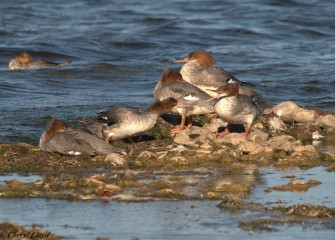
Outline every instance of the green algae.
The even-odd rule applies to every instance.
[[[273,209],[273,211],[277,211],[282,213],[286,215],[298,216],[298,217],[319,218],[331,218],[335,217],[335,209],[324,206],[305,204],[298,204],[288,207],[278,207]]]

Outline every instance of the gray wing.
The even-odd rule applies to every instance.
[[[253,84],[241,81],[234,76],[230,73],[221,68],[215,67],[211,67],[205,70],[208,72],[204,72],[204,75],[208,74],[208,82],[214,87],[220,87],[220,85],[224,85],[230,83],[239,83],[240,85],[239,93],[242,94],[250,96],[259,96],[260,94],[251,88]],[[216,81],[219,80],[221,81]]]
[[[117,107],[112,107],[103,112],[100,113],[97,117],[97,119],[109,125],[111,125],[119,123],[125,120],[126,119],[130,119],[132,116],[140,114],[142,112],[137,108],[125,106],[115,106]]]
[[[197,87],[193,85],[186,82],[185,83],[183,82],[178,81],[171,84],[169,86],[171,90],[180,96],[184,96],[191,95],[200,99],[207,100],[211,98],[209,95]]]
[[[230,73],[222,68],[215,67],[211,67],[207,69],[208,73],[211,74],[218,76],[218,78],[220,78],[222,82],[226,84],[226,83],[231,82],[239,83],[242,82]]]
[[[266,101],[263,99],[253,99],[250,97],[246,95],[241,94],[238,96],[240,104],[240,109],[242,114],[247,114],[252,113],[255,115],[255,119],[256,119],[261,116],[263,112],[267,105]]]
[[[54,152],[58,152],[67,155],[78,155],[84,153],[92,156],[97,155],[104,155],[113,152],[122,153],[126,152],[123,149],[117,148],[90,134],[81,130],[77,129],[72,129],[74,130],[69,130],[64,132],[58,133],[51,139],[49,141],[48,148]]]
[[[170,97],[177,99],[183,96],[182,95],[180,92],[175,91],[171,89],[171,84],[167,86],[161,86],[157,88],[157,87],[155,88],[154,93],[154,97],[156,101],[159,100],[161,101]]]
[[[86,131],[94,135],[95,135],[100,138],[103,139],[103,137],[102,132],[104,128],[107,124],[102,122],[103,121],[96,121],[85,118],[84,118],[80,120],[80,122],[83,126],[85,131]]]

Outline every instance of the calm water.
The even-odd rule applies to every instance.
[[[7,220],[14,221],[29,228],[33,224],[42,225],[45,230],[51,231],[68,239],[92,240],[98,237],[109,237],[109,239],[126,240],[140,239],[145,240],[171,239],[186,240],[200,240],[207,239],[214,240],[237,239],[263,240],[292,239],[334,239],[334,227],[326,227],[321,223],[327,220],[319,219],[316,224],[311,225],[306,221],[305,226],[294,224],[273,225],[274,231],[261,231],[247,232],[238,227],[240,221],[250,221],[258,219],[278,218],[278,216],[271,216],[269,212],[254,212],[246,211],[230,212],[221,210],[217,207],[218,201],[182,201],[172,202],[166,201],[135,203],[101,202],[97,201],[91,202],[36,199],[0,199],[0,222]],[[308,203],[335,207],[334,198],[334,191],[329,191],[335,184],[333,174],[325,172],[322,166],[305,171],[295,169],[285,172],[280,172],[267,168],[259,169],[258,183],[247,201],[253,201],[264,204],[270,208],[275,206],[279,198],[284,206],[290,206],[294,204]],[[311,179],[318,179],[322,184],[311,188],[305,193],[279,192],[264,193],[264,189],[282,184],[287,184],[290,180],[286,176],[295,175],[297,180],[306,182]],[[16,176],[11,176],[26,182],[30,181],[37,176]]]
[[[335,111],[335,43],[335,1],[306,0],[284,1],[279,0],[265,1],[186,1],[180,0],[158,1],[135,0],[119,1],[98,1],[94,0],[78,1],[26,1],[0,1],[0,123],[0,142],[12,143],[22,141],[36,144],[49,116],[55,116],[75,125],[81,116],[91,116],[111,105],[122,104],[144,107],[152,101],[152,91],[164,67],[173,67],[177,69],[182,65],[172,64],[172,60],[186,56],[192,50],[202,48],[212,53],[217,60],[217,64],[236,75],[239,79],[255,84],[256,88],[273,105],[285,100],[292,100],[303,106],[314,106],[329,110]],[[72,59],[74,63],[64,68],[21,71],[8,71],[7,66],[10,59],[23,50],[28,51],[33,57],[57,61]]]

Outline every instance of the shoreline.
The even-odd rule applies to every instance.
[[[195,118],[198,123],[170,137],[168,133],[171,125],[161,119],[152,130],[138,142],[132,143],[121,141],[113,142],[113,146],[126,148],[128,153],[126,157],[113,153],[106,156],[91,157],[86,155],[72,156],[65,156],[55,153],[42,152],[38,147],[26,143],[8,144],[0,144],[0,175],[21,174],[37,176],[37,180],[24,182],[20,177],[9,180],[0,185],[1,198],[37,198],[82,201],[109,201],[132,202],[202,200],[219,200],[218,209],[226,211],[238,211],[245,210],[274,212],[283,216],[285,220],[270,219],[266,221],[257,218],[252,221],[240,221],[240,228],[248,231],[253,230],[257,231],[270,224],[296,223],[292,216],[303,218],[312,224],[318,222],[310,219],[331,218],[335,217],[335,210],[326,206],[312,205],[307,202],[290,206],[280,205],[270,208],[264,205],[246,201],[257,185],[258,169],[271,167],[278,171],[283,171],[295,168],[305,170],[320,166],[324,166],[327,172],[335,172],[335,152],[321,152],[312,137],[315,130],[325,137],[321,141],[335,147],[335,113],[312,109],[301,108],[290,102],[284,102],[268,110],[254,126],[248,138],[244,140],[243,133],[233,133],[217,138],[213,135],[223,123],[218,119]],[[264,194],[274,191],[287,191],[304,193],[322,183],[317,178],[304,181],[292,177],[287,184],[280,184],[264,190]]]

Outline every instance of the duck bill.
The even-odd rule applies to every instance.
[[[176,60],[172,63],[184,63],[189,62],[189,57],[188,59],[187,57],[182,59]]]

